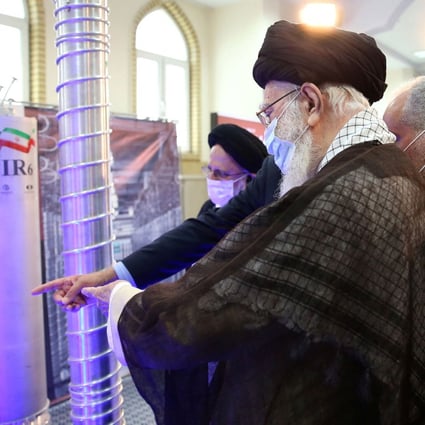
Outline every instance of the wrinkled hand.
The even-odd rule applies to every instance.
[[[118,279],[113,268],[109,267],[96,272],[80,275],[76,275],[60,278],[35,287],[32,291],[32,295],[37,295],[49,292],[54,291],[53,297],[54,301],[66,311],[77,311],[83,306],[87,304],[86,297],[80,292],[84,288],[101,286]]]
[[[92,303],[96,303],[97,307],[101,310],[103,314],[107,317],[108,315],[110,299],[112,291],[116,285],[123,281],[117,280],[113,282],[99,287],[83,288],[81,293],[86,297],[88,302]]]

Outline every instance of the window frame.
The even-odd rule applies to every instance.
[[[189,122],[190,152],[181,155],[183,160],[182,165],[183,169],[192,168],[190,164],[197,164],[200,158],[201,144],[201,89],[200,48],[198,39],[191,23],[180,7],[175,1],[161,0],[151,0],[146,6],[142,7],[135,16],[133,23],[133,34],[130,48],[133,53],[132,58],[132,87],[135,88],[137,84],[137,65],[136,42],[136,33],[138,25],[145,15],[158,8],[162,8],[166,10],[175,21],[186,41],[189,55],[188,59],[189,69]],[[134,114],[137,110],[137,94],[134,88],[130,93]]]
[[[22,99],[12,99],[19,102],[24,101],[24,102],[29,101],[30,90],[29,89],[30,84],[29,59],[30,54],[29,41],[29,22],[27,1],[22,0],[24,8],[25,18],[20,18],[8,15],[5,15],[0,12],[0,24],[9,27],[15,28],[21,33],[21,46],[20,50],[21,54],[22,72]],[[0,82],[5,90],[7,90],[12,81],[6,81],[4,82]],[[3,99],[3,93],[0,92],[0,98]]]
[[[136,51],[137,59],[137,63],[139,63],[139,59],[147,59],[157,63],[159,71],[159,94],[160,98],[159,103],[160,104],[158,117],[148,117],[151,118],[165,119],[167,117],[166,110],[166,69],[167,65],[173,65],[183,69],[185,77],[185,82],[188,92],[184,101],[184,107],[186,111],[187,122],[186,133],[183,137],[187,141],[181,146],[181,153],[191,153],[190,134],[190,73],[188,61],[173,58],[137,49]],[[136,97],[137,101],[137,116],[142,119],[147,117],[140,114],[139,101],[139,91],[142,89],[136,83],[136,89],[137,93]]]

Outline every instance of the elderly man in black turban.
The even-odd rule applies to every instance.
[[[241,168],[249,174],[255,175],[261,167],[267,153],[263,143],[251,132],[237,125],[228,123],[224,123],[216,126],[211,131],[208,136],[208,145],[212,150],[216,145],[220,146],[231,156],[233,160],[237,162]]]
[[[207,362],[219,362],[210,386],[205,411],[196,418],[198,424],[225,425],[235,424],[252,425],[364,425],[425,424],[425,184],[407,156],[391,142],[395,139],[369,104],[380,98],[385,88],[385,57],[370,37],[336,29],[319,31],[280,20],[269,28],[254,68],[254,78],[264,90],[264,103],[258,115],[266,127],[265,142],[283,174],[280,199],[252,214],[224,237],[210,253],[195,264],[184,277],[175,283],[151,285],[143,292],[122,281],[82,291],[108,306],[111,342],[119,358],[128,365],[140,392],[152,406],[158,424],[171,423],[172,412],[164,413],[162,384],[168,369],[185,370]]]
[[[211,208],[224,206],[236,195],[241,191],[245,189],[247,184],[254,178],[261,167],[265,158],[267,157],[267,151],[263,143],[253,134],[247,130],[239,126],[228,123],[217,125],[212,129],[208,136],[208,142],[210,149],[211,147],[208,165],[202,168],[207,178],[207,187],[209,199],[201,208],[200,215]]]

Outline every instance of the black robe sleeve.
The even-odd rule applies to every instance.
[[[212,410],[205,406],[208,418],[201,424],[313,424],[388,425],[396,423],[415,424],[423,423],[425,408],[425,326],[425,260],[425,184],[406,155],[394,145],[380,146],[368,143],[344,150],[319,172],[316,178],[289,192],[285,197],[252,215],[227,234],[208,255],[199,261],[177,282],[152,286],[129,300],[119,319],[118,328],[124,353],[132,376],[140,392],[154,410],[158,424],[190,423],[166,421],[170,407],[163,395],[169,369],[191,373],[207,362],[223,362],[224,374],[217,390],[206,396],[208,403],[213,400]],[[193,395],[205,395],[199,389],[203,381],[187,385],[185,380],[184,388],[192,390],[189,395],[175,385],[182,400],[194,400]]]
[[[247,216],[259,208],[272,202],[278,187],[281,176],[280,171],[275,164],[272,155],[265,159],[262,167],[256,177],[250,182],[245,190],[235,197],[224,207],[217,209],[212,209],[195,218],[188,219],[174,229],[166,233],[148,245],[139,249],[122,260],[124,264],[133,277],[138,287],[143,288],[168,277],[190,266],[205,255],[226,233]]]

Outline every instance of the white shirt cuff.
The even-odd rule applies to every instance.
[[[117,262],[112,265],[116,274],[120,280],[125,280],[129,282],[133,287],[137,287],[136,283],[135,283],[134,279],[126,267],[123,262],[119,261],[120,262]]]
[[[107,331],[108,343],[119,361],[123,366],[127,366],[120,339],[118,329],[118,321],[127,302],[135,295],[143,291],[141,289],[135,288],[127,281],[122,280],[112,290],[110,298],[107,325]]]

